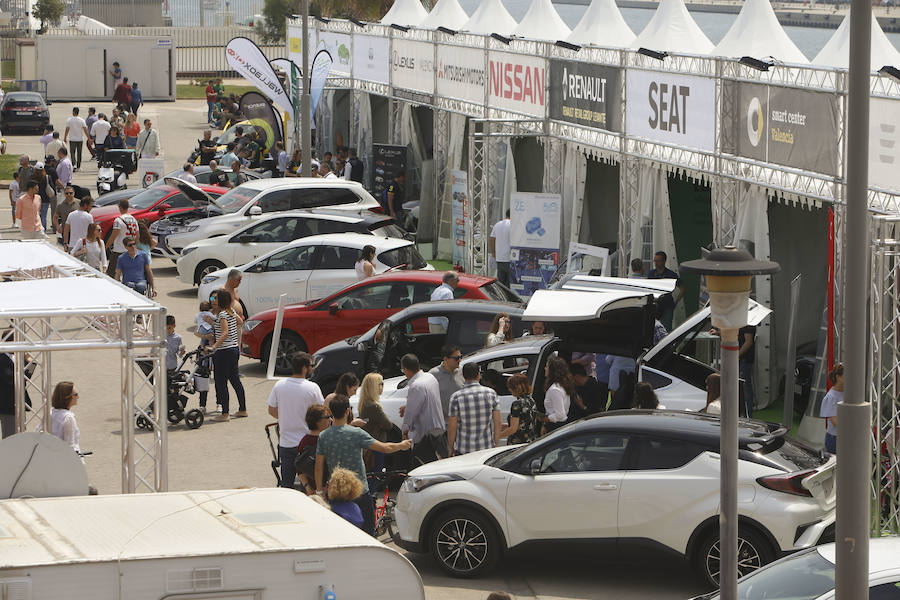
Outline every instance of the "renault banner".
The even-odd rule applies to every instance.
[[[434,46],[429,43],[398,38],[394,38],[391,55],[391,82],[395,90],[395,95],[415,101],[431,104],[433,102],[435,69],[434,52]],[[404,94],[404,90],[415,92],[415,94]]]
[[[229,41],[226,47],[226,57],[229,64],[233,69],[259,89],[267,96],[282,110],[292,113],[292,105],[285,89],[277,77],[267,58],[253,41],[243,37],[236,37]]]
[[[869,183],[872,187],[900,191],[900,133],[900,101],[895,99],[877,98],[872,98],[870,106],[870,132]]]
[[[629,135],[643,138],[675,146],[692,148],[713,153],[715,149],[715,80],[708,78],[662,72],[631,69],[626,72],[626,130]]]
[[[439,44],[438,48],[437,81],[437,94],[443,97],[467,101],[482,106],[485,100],[485,82],[484,51],[476,48],[469,48]]]
[[[354,78],[388,85],[390,81],[390,69],[389,42],[388,38],[365,35],[353,35],[352,70]]]
[[[621,70],[617,68],[567,60],[553,59],[550,63],[549,100],[549,118],[615,132],[621,132],[621,117],[619,109],[621,102],[620,84]]]
[[[726,81],[725,99],[732,102],[733,119],[723,121],[723,150],[743,157],[829,175],[836,175],[838,154],[838,109],[836,97],[831,93],[743,82]]]

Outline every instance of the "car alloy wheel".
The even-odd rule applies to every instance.
[[[290,331],[282,330],[278,346],[278,351],[276,355],[275,373],[279,375],[290,375],[292,371],[290,358],[294,353],[307,351],[307,347],[300,336]],[[268,343],[270,359],[271,357],[271,336]]]
[[[772,560],[772,554],[767,543],[754,531],[740,531],[738,539],[738,576],[742,577],[760,568]],[[709,536],[701,548],[702,565],[701,572],[708,583],[718,586],[721,554],[720,542],[717,531]]]
[[[499,544],[493,529],[485,518],[473,511],[461,510],[453,510],[441,516],[432,529],[431,545],[433,554],[443,569],[452,575],[459,577],[471,577],[484,572],[493,567],[499,557]]]
[[[225,268],[225,265],[217,261],[204,261],[197,267],[196,278],[197,284],[202,283],[203,279],[214,272]]]

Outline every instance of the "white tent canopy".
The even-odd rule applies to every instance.
[[[517,24],[515,20],[499,0],[482,0],[478,7],[461,29],[472,33],[481,34],[498,33],[504,35],[511,35]]]
[[[60,251],[56,248],[38,240],[20,241],[16,244],[12,239],[0,245],[0,274],[21,271],[31,271],[55,266],[65,270],[81,269],[87,267],[85,263],[74,257]]]
[[[633,43],[632,48],[646,48],[657,51],[678,52],[692,54],[709,54],[713,49],[714,45],[703,32],[690,15],[683,0],[661,0],[651,20]]]
[[[745,0],[743,7],[729,30],[713,51],[713,54],[731,58],[749,56],[760,59],[771,57],[783,62],[792,63],[807,63],[808,59],[791,40],[780,24],[768,0]]]
[[[844,68],[849,68],[850,13],[848,12],[841,24],[826,44],[812,62],[817,65]],[[900,66],[900,54],[883,32],[877,20],[873,14],[871,29],[871,70],[877,70],[884,66]]]
[[[569,42],[581,45],[595,45],[617,47],[630,47],[637,37],[627,24],[614,0],[593,0],[577,25],[566,40]]]
[[[381,23],[386,25],[417,26],[427,17],[427,12],[419,0],[396,0],[389,10],[381,20]]]
[[[131,290],[109,278],[73,277],[5,282],[0,284],[0,317],[18,312],[27,307],[28,312],[42,312],[59,311],[60,316],[64,316],[66,310],[79,311],[102,309],[113,307],[125,309],[146,310],[158,306],[154,301]]]
[[[106,34],[114,32],[114,28],[108,26],[101,22],[91,18],[81,15],[78,19],[75,26],[78,30],[88,35],[97,35]]]
[[[559,40],[564,40],[570,35],[571,31],[561,18],[550,0],[533,0],[528,10],[513,32],[516,36],[533,39],[548,40],[554,41]]]
[[[435,29],[439,27],[443,27],[455,30],[461,29],[469,19],[469,15],[464,11],[457,0],[439,0],[431,11],[419,26],[423,28],[430,28]]]

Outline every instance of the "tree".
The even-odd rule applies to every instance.
[[[310,15],[328,18],[353,18],[365,21],[377,21],[385,14],[392,4],[394,0],[310,0]],[[260,24],[260,32],[264,40],[269,43],[285,42],[285,18],[287,14],[300,14],[299,0],[266,0],[263,10],[264,22]]]
[[[297,12],[297,4],[296,0],[265,0],[263,11],[264,20],[260,25],[262,38],[269,43],[284,42],[285,38],[285,24],[286,14],[293,14]]]
[[[41,21],[41,30],[43,31],[47,25],[58,25],[65,10],[65,4],[64,0],[38,0],[33,6],[33,16]]]

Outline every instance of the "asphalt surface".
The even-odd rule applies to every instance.
[[[492,575],[479,579],[463,580],[446,577],[428,556],[407,555],[421,573],[429,599],[482,600],[492,591],[505,590],[518,599],[684,599],[705,591],[684,560],[651,550],[623,557],[619,552],[601,553],[592,548],[544,547],[513,551]],[[266,412],[266,401],[272,386],[259,362],[242,358],[240,368],[247,397],[248,417],[226,423],[206,422],[201,428],[191,431],[182,424],[168,429],[168,473],[170,490],[190,490],[272,486],[276,482],[270,466],[271,455],[263,427],[272,420]],[[86,459],[89,480],[104,494],[121,492],[122,414],[120,406],[120,363],[118,351],[94,351],[86,352],[56,352],[52,362],[54,381],[73,380],[81,398],[74,410],[78,420],[82,450],[94,452]],[[181,166],[205,128],[206,104],[201,100],[146,104],[139,117],[151,117],[160,131],[167,171]],[[175,266],[169,259],[155,258],[153,264],[159,300],[176,319],[178,329],[188,349],[196,347],[192,321],[198,309],[197,289],[178,282]],[[9,152],[39,156],[42,150],[37,134],[6,136]],[[10,229],[11,221],[6,192],[1,191],[0,236],[19,237]],[[61,132],[74,104],[60,102],[51,106],[52,122]],[[95,189],[96,163],[88,161],[75,176],[75,183]],[[96,103],[98,111],[111,110],[111,105]],[[196,396],[190,399],[189,408],[198,406]],[[89,104],[79,103],[84,115]],[[214,392],[210,391],[210,405],[214,405]],[[561,499],[559,510],[565,510],[565,500]],[[129,184],[137,185],[135,176]]]

